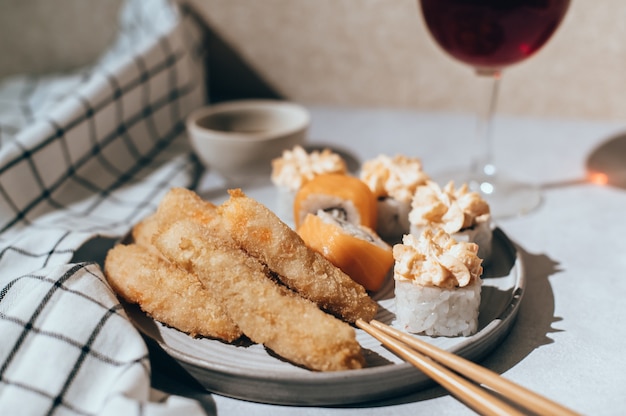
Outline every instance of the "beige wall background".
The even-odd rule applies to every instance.
[[[113,42],[118,31],[118,14],[123,0],[101,0],[97,1],[73,0],[0,0],[0,83],[6,77],[18,74],[45,74],[73,70],[94,62]]]
[[[445,55],[432,41],[424,26],[416,0],[187,0],[213,30],[231,46],[257,73],[286,98],[304,103],[378,107],[392,107],[473,112],[480,103],[480,92],[473,71]],[[626,121],[626,2],[619,0],[588,1],[574,0],[562,25],[548,44],[532,58],[505,71],[500,92],[499,112],[513,115]]]
[[[263,79],[285,98],[305,103],[376,107],[389,107],[474,112],[483,102],[479,83],[471,70],[450,58],[434,44],[424,26],[416,0],[178,0],[191,6],[209,26],[211,31],[221,39]],[[574,0],[562,25],[546,46],[530,59],[504,71],[498,113],[527,116],[626,121],[626,2],[622,0]],[[111,43],[117,31],[117,13],[123,0],[101,0],[95,3],[82,0],[0,0],[0,78],[15,73],[41,73],[71,69],[91,62]],[[245,73],[230,71],[230,89],[241,84],[241,90],[249,90],[243,81]],[[213,62],[223,57],[212,54]]]

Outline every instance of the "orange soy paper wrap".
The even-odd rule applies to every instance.
[[[314,214],[320,209],[326,211],[336,208],[345,211],[348,221],[354,224],[362,225],[375,230],[377,219],[377,199],[366,184],[359,179],[348,175],[336,174],[324,174],[318,176],[306,184],[297,192],[294,202],[294,219],[296,230],[300,225],[308,213]]]
[[[371,230],[362,226],[357,226],[362,234],[366,234],[374,240],[378,240],[378,243],[351,234],[338,224],[325,221],[317,215],[307,214],[302,224],[298,229],[298,233],[309,247],[321,254],[355,281],[363,286],[369,291],[376,291],[380,289],[386,277],[394,262],[392,248],[379,240]]]

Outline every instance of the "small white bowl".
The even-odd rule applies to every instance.
[[[207,167],[216,171],[231,185],[244,183],[262,175],[270,176],[271,170],[271,160],[282,155],[282,151],[303,143],[310,123],[310,114],[304,107],[290,102],[277,100],[237,100],[203,107],[196,110],[189,115],[186,121],[186,126],[191,145],[201,162]]]

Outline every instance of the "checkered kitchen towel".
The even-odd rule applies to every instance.
[[[120,238],[141,218],[155,209],[161,197],[171,186],[191,186],[197,165],[191,160],[184,136],[184,116],[204,102],[203,65],[201,57],[202,32],[192,19],[166,0],[128,0],[122,12],[119,40],[94,66],[69,75],[11,78],[0,85],[0,415],[80,415],[203,414],[197,402],[175,396],[156,401],[150,386],[150,366],[146,344],[127,318],[103,276],[100,266],[93,262],[81,262],[80,247],[94,237]]]

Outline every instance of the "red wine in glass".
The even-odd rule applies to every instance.
[[[422,0],[422,12],[429,30],[439,45],[453,57],[476,68],[500,69],[528,58],[544,45],[556,30],[563,18],[570,2],[569,0],[484,0],[478,1],[456,0]]]
[[[491,122],[496,106],[498,87],[502,69],[530,57],[548,41],[562,22],[571,0],[418,0],[421,5],[422,14],[427,27],[437,44],[454,58],[474,68],[478,74],[490,76],[493,80],[490,100],[487,108],[479,119],[478,137],[481,141],[478,145],[480,152],[472,162],[472,171],[450,175],[453,179],[467,182],[473,190],[479,191],[489,203],[494,217],[503,217],[526,213],[539,204],[541,196],[537,187],[502,177],[497,171],[492,159],[491,136]]]

